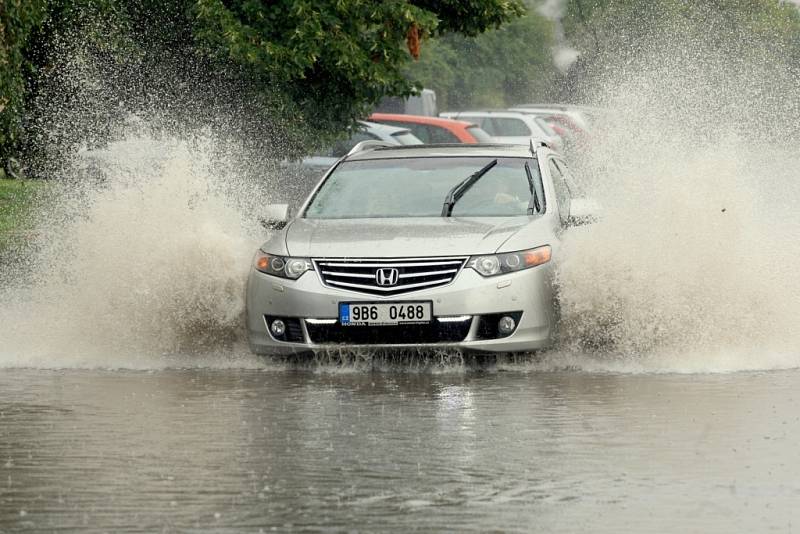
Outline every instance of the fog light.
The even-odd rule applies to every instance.
[[[503,316],[498,323],[498,332],[503,335],[509,335],[514,331],[516,327],[516,323],[513,317],[507,316]]]
[[[279,337],[283,336],[286,330],[286,325],[281,319],[277,319],[271,322],[270,329],[274,336]]]

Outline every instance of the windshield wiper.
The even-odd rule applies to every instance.
[[[533,176],[527,161],[526,161],[524,165],[531,193],[531,199],[529,203],[528,210],[528,214],[530,215],[541,212],[541,207],[535,187],[534,182]]]
[[[452,213],[455,204],[475,183],[498,163],[498,159],[494,159],[488,164],[452,188],[449,192],[444,202],[441,214],[442,217],[450,217]]]

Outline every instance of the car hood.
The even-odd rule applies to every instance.
[[[493,253],[508,239],[531,221],[530,217],[488,217],[474,218],[437,217],[429,218],[343,219],[297,219],[291,223],[286,232],[286,246],[290,255],[301,257],[391,257],[469,255]]]

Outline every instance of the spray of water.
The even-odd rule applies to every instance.
[[[40,207],[39,243],[33,261],[27,262],[29,285],[4,291],[0,319],[4,327],[0,336],[0,365],[90,365],[147,367],[164,355],[206,355],[204,362],[221,353],[247,354],[242,344],[243,283],[253,252],[265,235],[253,224],[257,220],[236,198],[251,199],[256,189],[241,186],[231,195],[231,185],[215,174],[205,155],[214,151],[206,143],[134,137],[83,154],[83,160],[102,171],[101,181],[50,185],[52,189]]]
[[[563,73],[567,73],[578,59],[580,53],[574,48],[567,41],[562,23],[562,19],[566,14],[567,8],[567,4],[566,0],[546,0],[537,6],[538,11],[543,15],[553,21],[554,25],[554,31],[555,45],[552,52],[554,65]]]
[[[796,237],[800,222],[800,181],[797,126],[800,121],[797,74],[777,51],[756,42],[732,42],[672,28],[668,36],[655,33],[654,41],[624,62],[609,62],[595,87],[597,101],[606,109],[595,148],[583,164],[595,174],[587,193],[605,205],[603,221],[566,235],[566,253],[560,266],[560,283],[564,318],[562,347],[548,360],[588,368],[712,371],[799,366],[800,362],[800,335],[795,325],[800,314],[800,274],[794,265],[800,251]]]

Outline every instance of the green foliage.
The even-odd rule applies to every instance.
[[[554,44],[553,23],[533,10],[498,29],[488,31],[474,39],[466,38],[461,35],[447,35],[434,41],[422,51],[420,61],[408,68],[409,77],[418,80],[426,87],[436,90],[441,109],[463,109],[471,107],[501,107],[541,99],[548,98],[559,80],[559,75],[553,65],[551,51]]]
[[[91,42],[107,49],[118,47],[117,41],[97,38],[95,32],[82,32],[86,27],[85,21],[90,20],[108,25],[117,0],[0,0],[0,179],[4,175],[18,175],[26,170],[26,165],[20,161],[20,152],[24,152],[26,136],[30,137],[35,118],[31,112],[32,100],[36,93],[39,82],[54,70],[52,49],[58,46],[57,38],[71,35],[83,42]]]
[[[13,152],[20,134],[22,111],[24,106],[26,79],[34,72],[34,66],[26,57],[24,52],[28,37],[43,23],[46,13],[46,0],[3,0],[0,4],[0,164],[4,169],[6,160]]]
[[[499,0],[462,2],[458,1],[400,0],[377,2],[370,0],[280,0],[269,2],[254,0],[196,0],[191,11],[194,18],[194,35],[201,50],[211,57],[242,66],[246,73],[265,86],[280,88],[315,124],[331,128],[341,127],[362,116],[385,95],[407,96],[416,88],[404,75],[403,69],[411,58],[405,42],[410,31],[415,32],[424,40],[428,36],[453,32],[475,35],[510,20],[524,12],[518,1]],[[422,45],[423,50],[431,44],[426,40]]]
[[[493,28],[497,28],[517,17],[524,15],[526,11],[520,2],[512,0],[415,0],[411,2],[424,10],[437,14],[439,21],[436,32],[441,34],[452,33],[458,33],[466,36],[473,37]]]
[[[14,241],[30,224],[30,213],[35,196],[41,185],[37,182],[21,180],[10,180],[0,179],[0,252]]]
[[[778,0],[709,0],[702,2],[692,2],[685,0],[661,0],[657,2],[646,0],[568,0],[564,26],[568,38],[586,54],[594,56],[635,52],[641,42],[649,38],[658,30],[665,32],[696,31],[717,39],[722,46],[727,46],[734,36],[752,46],[754,39],[778,47],[800,47],[800,10],[788,3]]]

